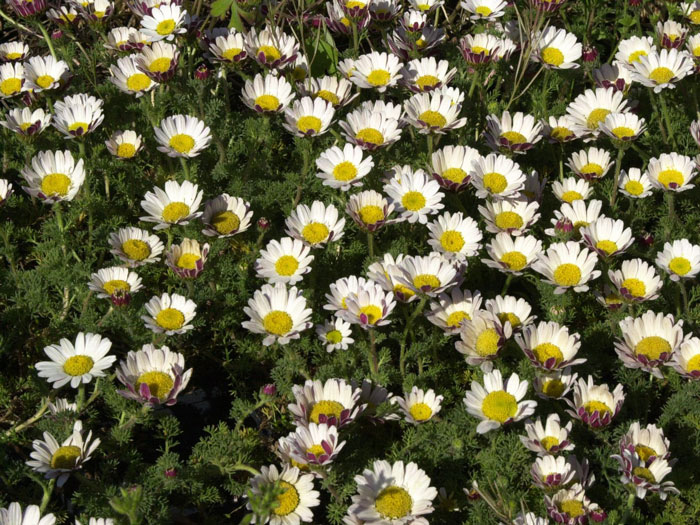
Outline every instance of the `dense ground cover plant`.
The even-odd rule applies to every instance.
[[[8,0],[1,10],[0,85],[2,140],[0,279],[0,523],[387,523],[700,523],[700,383],[698,206],[694,187],[700,132],[696,71],[700,56],[700,4],[644,1],[364,1],[201,2]]]

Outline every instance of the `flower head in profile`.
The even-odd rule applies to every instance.
[[[54,515],[50,513],[42,517],[40,508],[36,505],[28,505],[23,512],[20,503],[16,502],[12,502],[5,508],[0,508],[0,524],[5,525],[55,525],[56,519]]]
[[[539,456],[553,455],[574,450],[575,446],[569,437],[573,424],[570,420],[565,426],[561,426],[559,415],[555,413],[548,415],[544,424],[539,418],[533,422],[531,421],[526,422],[525,426],[526,436],[520,436],[520,440],[526,448],[534,452]]]
[[[361,390],[342,379],[330,378],[324,383],[318,380],[307,380],[304,385],[296,385],[291,389],[296,402],[288,405],[290,411],[299,425],[307,425],[311,423],[321,424],[325,423],[331,426],[341,427],[352,422],[360,415],[365,405],[360,402]]]
[[[612,392],[607,384],[596,385],[593,381],[593,377],[589,375],[587,381],[580,377],[574,388],[574,395],[573,400],[565,399],[570,408],[566,413],[593,428],[598,428],[609,425],[619,412],[625,399],[625,395],[622,384],[618,384]]]
[[[141,279],[135,272],[131,271],[127,268],[115,266],[98,270],[98,272],[92,274],[90,282],[88,284],[90,290],[97,293],[97,298],[109,298],[115,306],[121,306],[129,303],[131,299],[131,295],[142,288]]]
[[[320,505],[319,492],[314,489],[313,481],[314,477],[312,474],[302,474],[298,468],[291,466],[285,466],[280,472],[275,465],[261,467],[259,474],[250,480],[251,492],[255,495],[261,494],[265,485],[276,485],[281,491],[277,497],[269,519],[270,525],[284,525],[303,522],[313,522],[312,508]],[[252,508],[248,502],[248,509]]]

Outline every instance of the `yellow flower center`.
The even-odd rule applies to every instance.
[[[384,138],[383,134],[379,131],[373,128],[364,128],[356,133],[355,138],[369,144],[376,145],[376,146],[384,144]]]
[[[343,161],[336,165],[333,170],[333,175],[335,179],[339,181],[346,182],[352,180],[356,177],[357,173],[357,169],[353,163],[349,161]]]
[[[81,376],[88,373],[92,370],[94,363],[93,359],[86,355],[76,355],[68,358],[63,365],[63,371],[67,374],[74,377]]]
[[[595,177],[600,177],[603,172],[603,167],[596,163],[588,163],[581,167],[580,171],[584,174],[591,175],[595,175]]]
[[[258,48],[256,54],[257,55],[263,54],[265,62],[268,63],[273,62],[281,58],[281,53],[275,46],[265,45]]]
[[[85,122],[74,122],[67,127],[68,131],[75,131],[78,135],[82,135],[86,133],[89,129],[89,124]]]
[[[447,122],[446,118],[440,113],[436,111],[429,110],[420,114],[418,119],[426,124],[430,127],[441,128],[445,126]]]
[[[325,224],[317,222],[312,222],[303,227],[301,233],[304,239],[310,244],[316,244],[320,243],[324,241],[328,238],[329,233],[329,229]]]
[[[36,79],[35,83],[41,87],[41,88],[46,89],[50,87],[55,81],[54,77],[50,75],[41,75]]]
[[[506,131],[499,136],[506,140],[511,144],[517,145],[522,144],[528,142],[526,137],[522,134],[518,132],[514,131]]]
[[[542,343],[533,348],[533,352],[537,360],[542,364],[546,363],[548,359],[555,358],[555,365],[561,363],[564,357],[562,351],[558,346],[551,343]]]
[[[71,183],[71,179],[64,174],[60,173],[47,174],[42,180],[41,187],[42,193],[47,196],[66,196],[69,190]]]
[[[443,232],[440,238],[440,243],[443,249],[448,252],[459,252],[463,247],[465,243],[464,239],[461,233],[457,231],[453,230],[448,230]]]
[[[402,200],[402,204],[406,210],[415,212],[420,210],[424,208],[426,204],[426,200],[422,193],[415,191],[409,191],[403,195]]]
[[[566,263],[557,267],[553,274],[554,281],[557,284],[564,287],[577,285],[581,279],[581,271],[579,267],[574,264]]]
[[[579,500],[572,499],[561,502],[560,506],[560,510],[567,515],[572,518],[576,518],[584,515],[585,511],[583,507],[583,503]]]
[[[297,129],[301,132],[306,134],[311,131],[318,134],[322,126],[322,121],[318,117],[312,116],[303,116],[297,120]]]
[[[518,229],[522,228],[524,224],[522,217],[518,214],[514,212],[510,211],[505,211],[497,214],[494,221],[497,227],[503,230]]]
[[[700,371],[700,354],[697,354],[688,360],[686,364],[686,371],[689,372]]]
[[[305,450],[308,454],[312,454],[317,457],[321,456],[326,454],[326,452],[322,445],[318,444],[315,444]]]
[[[409,410],[411,415],[415,421],[425,421],[429,419],[432,415],[432,409],[425,403],[416,403],[411,406]]]
[[[628,61],[630,64],[639,61],[641,56],[647,56],[647,52],[644,50],[639,50],[632,52],[629,56]]]
[[[375,87],[379,87],[387,85],[391,79],[391,75],[389,71],[381,69],[377,69],[370,72],[367,78],[368,83]]]
[[[211,220],[211,223],[215,230],[221,235],[226,235],[238,229],[240,225],[240,219],[234,212],[227,210],[218,213],[213,216]]]
[[[24,122],[20,124],[19,127],[22,132],[26,132],[33,124],[32,122]]]
[[[621,287],[627,289],[628,293],[634,297],[644,297],[646,294],[646,286],[643,281],[635,278],[628,278],[621,283]]]
[[[584,408],[587,413],[592,414],[597,411],[601,417],[607,413],[611,414],[612,410],[604,403],[596,400],[592,400],[584,404]]]
[[[560,398],[565,390],[566,386],[561,380],[557,379],[551,379],[545,381],[542,385],[542,393],[547,396],[553,398]]]
[[[561,196],[562,201],[569,203],[570,203],[577,200],[582,200],[583,198],[582,194],[578,192],[573,190],[569,190],[569,191],[564,192]]]
[[[486,357],[494,355],[499,351],[500,336],[492,327],[481,332],[477,337],[475,344],[475,348],[476,352],[479,356]]]
[[[674,257],[669,263],[669,269],[674,273],[680,276],[683,276],[690,272],[691,268],[691,263],[687,258],[683,257]]]
[[[523,269],[527,264],[527,259],[525,255],[520,252],[516,251],[506,252],[501,258],[500,261],[504,264],[511,270],[515,271],[519,271]]]
[[[642,194],[644,190],[643,185],[637,181],[631,180],[626,183],[624,187],[627,192],[632,195],[637,196]]]
[[[9,52],[5,54],[5,59],[8,61],[14,61],[20,59],[23,55],[23,53],[17,52]]]
[[[416,80],[416,84],[421,90],[425,90],[427,88],[432,88],[439,84],[440,81],[439,78],[433,75],[422,75]]]
[[[649,78],[658,84],[662,84],[670,82],[675,76],[674,72],[670,69],[664,66],[655,68],[649,75]]]
[[[117,292],[128,292],[132,289],[128,282],[123,280],[115,279],[104,283],[102,287],[106,294],[113,295]]]
[[[417,6],[420,12],[421,11],[427,11],[429,10],[431,6],[428,4],[418,4]]]
[[[196,267],[196,263],[201,259],[200,255],[193,253],[183,253],[178,259],[175,265],[182,269],[194,270]]]
[[[193,148],[195,144],[195,141],[193,137],[187,134],[176,134],[171,137],[169,141],[169,146],[173,149],[179,153],[184,154],[189,153]]]
[[[149,244],[143,241],[135,239],[128,239],[122,244],[121,249],[124,254],[130,259],[136,261],[140,261],[146,259],[151,254],[151,250]]]
[[[586,123],[589,129],[594,130],[598,128],[600,124],[607,116],[610,112],[610,110],[602,108],[597,108],[592,111],[588,116]]]
[[[373,305],[367,305],[360,308],[360,314],[364,314],[367,318],[367,323],[373,325],[382,318],[382,310],[379,306]]]
[[[640,340],[635,347],[635,354],[644,356],[650,360],[657,360],[662,354],[667,353],[666,354],[670,353],[672,349],[670,343],[665,339],[659,336],[649,336]]]
[[[462,183],[468,175],[463,169],[459,168],[449,168],[443,171],[441,175],[443,178],[455,183]]]
[[[285,481],[279,481],[279,487],[285,490],[277,497],[277,506],[272,509],[273,513],[278,516],[286,516],[290,514],[299,506],[300,500],[299,494],[295,486]]]
[[[180,311],[173,308],[165,308],[156,315],[155,321],[160,327],[166,330],[178,330],[185,324],[185,315]]]
[[[487,173],[483,176],[483,184],[486,189],[490,192],[495,194],[499,194],[507,188],[508,184],[506,177],[498,173],[493,172]]]
[[[564,61],[564,55],[558,48],[548,47],[543,49],[541,53],[542,60],[547,64],[557,67],[561,65]]]
[[[172,59],[168,57],[159,57],[152,61],[148,66],[148,70],[153,73],[164,73],[169,71],[171,67]]]
[[[313,407],[309,416],[310,421],[319,424],[319,416],[324,415],[329,419],[334,418],[340,421],[341,414],[345,407],[339,402],[330,400],[323,400],[316,403]]]
[[[69,470],[74,468],[81,455],[81,450],[78,446],[72,445],[59,447],[52,455],[50,462],[50,467],[54,469],[64,469]]]
[[[693,10],[688,16],[688,17],[692,24],[700,24],[700,10]]]
[[[475,46],[470,49],[471,53],[478,54],[490,55],[490,50],[481,46]]]
[[[411,297],[415,295],[415,293],[409,288],[401,284],[396,284],[393,289],[395,293],[399,293],[403,295],[405,299],[403,300],[407,300]]]
[[[407,490],[397,486],[391,486],[382,490],[377,496],[375,503],[375,507],[380,516],[386,520],[391,520],[403,518],[409,515],[413,507],[413,501]]]
[[[278,310],[273,310],[266,315],[263,320],[263,326],[266,331],[271,334],[282,336],[290,332],[293,327],[293,321],[291,316],[286,312]]]
[[[647,468],[638,466],[633,469],[633,474],[637,477],[641,478],[650,483],[656,483],[656,480],[652,472]]]
[[[134,92],[139,92],[145,90],[150,87],[152,81],[148,76],[143,73],[135,73],[127,78],[126,83],[128,89]]]
[[[359,210],[359,214],[360,218],[364,224],[371,225],[375,224],[380,221],[384,220],[385,216],[383,210],[379,206],[373,205],[366,205]]]
[[[337,344],[341,342],[343,338],[342,333],[338,330],[334,330],[327,332],[325,336],[328,342],[333,344]]]
[[[563,141],[572,136],[573,132],[569,129],[564,127],[556,127],[552,129],[550,136],[555,140],[559,141]]]
[[[498,422],[503,423],[514,417],[518,409],[516,398],[511,394],[503,390],[500,390],[489,393],[484,399],[482,405],[482,412],[487,418]]]
[[[615,242],[607,240],[601,240],[596,243],[595,247],[599,250],[603,252],[607,255],[610,255],[618,250],[618,246]]]
[[[457,327],[465,320],[471,320],[471,316],[467,312],[463,311],[455,311],[448,315],[446,321],[446,325],[451,328]]]
[[[176,26],[176,22],[172,19],[168,19],[160,22],[156,27],[156,32],[162,36],[166,36],[172,33]]]
[[[497,314],[498,319],[504,324],[505,322],[509,322],[514,330],[519,327],[522,323],[519,317],[515,314],[511,312],[502,312]]]
[[[561,443],[560,442],[558,438],[553,436],[546,436],[540,440],[540,444],[545,450],[550,451],[553,447],[557,446]]]
[[[655,450],[650,447],[641,444],[635,446],[635,450],[638,455],[642,461],[646,462],[649,458],[658,456]]]
[[[333,106],[337,106],[340,102],[339,97],[334,93],[330,91],[326,90],[319,90],[316,96],[321,98],[326,101],[331,103]]]
[[[483,17],[488,17],[492,12],[492,11],[489,7],[485,6],[479,6],[475,8],[475,13]]]
[[[692,49],[692,53],[695,58],[700,57],[700,46],[697,46]]]
[[[283,276],[291,276],[295,274],[299,267],[299,262],[294,256],[288,255],[283,255],[276,261],[275,266],[275,270],[278,275]]]
[[[20,92],[22,85],[22,80],[19,78],[8,78],[0,83],[0,92],[6,96],[10,96]]]
[[[439,287],[441,284],[440,280],[435,275],[431,274],[421,274],[413,277],[413,284],[415,288],[421,290],[426,287],[431,290]]]
[[[669,188],[673,185],[677,187],[683,185],[684,181],[684,177],[682,173],[678,170],[674,169],[667,169],[660,172],[658,176],[658,180],[664,187]]]
[[[136,149],[134,145],[130,143],[122,143],[118,145],[116,152],[118,157],[123,158],[130,158],[134,157],[136,153]]]
[[[162,218],[165,222],[170,223],[175,223],[183,219],[189,215],[190,211],[190,207],[186,204],[182,202],[172,202],[164,207],[162,214]]]
[[[366,3],[356,0],[351,0],[345,3],[345,7],[349,9],[359,8],[361,9],[365,7]]]
[[[140,385],[144,383],[148,385],[151,395],[161,399],[165,398],[172,389],[174,385],[174,381],[169,374],[159,371],[151,371],[141,374],[136,381],[136,388],[139,389]]]
[[[624,126],[619,126],[612,129],[613,135],[620,139],[632,138],[636,135],[635,131],[631,128]]]
[[[279,100],[275,95],[264,94],[257,97],[254,102],[256,106],[260,107],[264,111],[275,111],[279,108],[280,104]]]
[[[573,223],[574,228],[579,229],[582,227],[588,226],[590,223],[586,221],[580,220]]]
[[[241,54],[242,50],[241,48],[230,48],[225,50],[222,54],[222,56],[225,60],[229,61],[233,61],[237,56]]]

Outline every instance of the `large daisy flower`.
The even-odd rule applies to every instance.
[[[433,176],[443,188],[454,191],[461,191],[469,185],[473,168],[473,162],[481,156],[477,150],[468,146],[461,146],[446,146],[434,152],[431,158],[431,170]]]
[[[605,217],[600,217],[588,225],[583,227],[579,231],[582,239],[586,246],[597,253],[603,258],[616,256],[626,251],[634,243],[634,238],[631,229],[625,225],[623,221]]]
[[[368,278],[381,286],[385,291],[394,293],[395,298],[402,302],[411,302],[418,299],[418,297],[413,290],[400,282],[399,279],[402,273],[400,265],[405,257],[401,253],[395,258],[389,253],[385,253],[382,259],[371,264],[367,269]]]
[[[465,217],[461,212],[453,213],[445,212],[437,217],[434,221],[427,223],[427,227],[430,233],[428,243],[434,251],[441,253],[445,258],[460,261],[476,255],[481,247],[480,242],[483,236],[475,220],[470,217]]]
[[[522,199],[514,200],[504,199],[495,201],[485,201],[484,206],[479,205],[478,209],[486,224],[486,231],[493,233],[498,233],[503,232],[515,236],[523,235],[529,230],[532,225],[540,219],[539,205],[536,201],[530,202]]]
[[[524,187],[525,176],[517,163],[503,155],[493,153],[483,157],[478,158],[473,162],[472,182],[476,189],[476,196],[483,199],[489,198],[497,199],[516,199]]]
[[[496,151],[503,150],[518,153],[523,153],[533,147],[541,138],[542,124],[536,121],[532,115],[517,112],[513,116],[506,110],[500,118],[496,115],[491,115],[487,116],[488,131],[486,134],[486,139],[489,146]]]
[[[408,170],[399,177],[393,177],[384,187],[384,191],[390,198],[401,218],[411,223],[419,222],[426,225],[429,215],[437,214],[444,206],[441,201],[444,195],[440,190],[439,184],[434,180],[430,179],[423,170],[419,169],[415,171]]]
[[[646,173],[652,186],[656,189],[666,191],[681,192],[686,191],[695,187],[690,182],[696,174],[697,167],[693,159],[687,156],[673,152],[671,153],[662,153],[659,157],[655,157],[649,160]]]
[[[482,258],[482,262],[488,266],[508,274],[521,275],[523,271],[531,266],[537,259],[542,251],[542,242],[533,236],[528,235],[513,237],[507,233],[501,232],[496,235],[486,247],[490,259]]]
[[[240,62],[247,57],[247,53],[245,49],[244,35],[231,28],[226,34],[217,36],[209,44],[209,50],[212,60],[226,64],[235,64]]]
[[[55,388],[59,388],[69,383],[72,388],[76,388],[80,385],[91,382],[94,377],[105,377],[105,370],[109,369],[117,357],[108,354],[111,347],[111,341],[96,334],[79,332],[74,343],[64,338],[57,344],[46,346],[44,351],[51,361],[38,362],[35,367],[39,372],[39,376],[47,379]]]
[[[260,113],[273,113],[283,111],[294,98],[291,85],[283,76],[279,76],[272,74],[263,75],[257,74],[252,81],[246,80],[241,96],[241,99],[248,108]]]
[[[372,88],[382,93],[389,87],[394,86],[402,77],[400,72],[403,65],[396,55],[377,51],[360,56],[354,63],[354,69],[353,74],[350,80],[361,88]]]
[[[663,247],[663,251],[657,253],[655,263],[659,268],[668,273],[671,280],[676,281],[683,279],[693,279],[700,271],[700,246],[692,244],[686,239],[681,239],[671,242],[673,243],[666,242]]]
[[[555,197],[561,202],[570,204],[578,200],[587,200],[593,193],[593,189],[588,181],[582,178],[568,177],[560,181],[558,180],[553,182],[552,187],[552,191]]]
[[[108,150],[112,155],[122,160],[134,158],[138,152],[142,149],[143,143],[142,145],[143,138],[133,130],[120,130],[112,133],[110,137],[105,143]]]
[[[26,89],[24,86],[25,82],[25,73],[24,66],[19,63],[7,63],[0,65],[0,95],[3,98],[8,98],[18,95]]]
[[[373,190],[366,190],[351,196],[346,206],[346,213],[351,217],[358,227],[369,232],[376,231],[385,225],[395,221],[389,219],[389,215],[394,211],[394,204],[389,202],[383,195]]]
[[[451,336],[459,334],[464,323],[471,320],[478,315],[482,299],[481,295],[479,291],[472,292],[468,290],[462,291],[455,286],[449,293],[443,293],[439,294],[436,301],[431,301],[430,306],[430,311],[426,313],[427,319],[433,324],[441,329],[446,335]]]
[[[556,143],[561,144],[573,141],[579,139],[587,133],[585,128],[580,122],[569,115],[564,115],[559,117],[550,116],[547,121],[542,120],[542,135],[547,138],[550,143]]]
[[[502,0],[462,0],[459,5],[468,12],[472,20],[479,20],[494,21],[503,16],[508,5],[506,1]]]
[[[555,413],[548,415],[544,425],[539,418],[533,422],[527,422],[525,425],[526,436],[520,436],[521,443],[528,449],[534,452],[539,456],[554,455],[573,450],[575,447],[574,443],[568,438],[574,423],[570,421],[564,426],[561,425],[559,415]]]
[[[297,385],[292,386],[292,393],[295,398],[295,403],[289,403],[288,408],[299,425],[307,425],[311,423],[321,424],[325,423],[331,426],[341,427],[351,422],[358,417],[364,407],[360,402],[361,390],[342,379],[330,378],[323,383],[318,380],[307,380],[303,386]]]
[[[320,171],[315,175],[322,180],[324,185],[344,191],[348,190],[352,187],[362,187],[362,179],[375,167],[371,156],[363,157],[363,148],[352,144],[345,144],[342,149],[337,146],[333,146],[322,153],[316,161],[316,166]]]
[[[249,228],[253,212],[250,208],[250,203],[238,197],[233,197],[225,193],[206,202],[204,211],[201,217],[201,221],[205,227],[202,231],[205,236],[226,238],[244,232]]]
[[[633,65],[640,61],[641,57],[646,56],[656,51],[653,41],[653,37],[649,36],[643,36],[641,37],[636,35],[629,38],[621,40],[618,46],[618,50],[615,56],[615,60],[625,65],[628,69],[632,69]]]
[[[184,25],[186,21],[187,11],[176,3],[160,4],[162,5],[151,10],[150,14],[143,17],[140,22],[141,27],[140,32],[146,36],[150,42],[154,42],[164,40],[173,41],[178,34],[183,34],[187,31]]]
[[[164,248],[162,241],[155,235],[147,231],[134,227],[126,227],[110,234],[109,238],[110,252],[115,255],[128,267],[136,267],[155,262],[159,260]]]
[[[57,103],[55,107],[55,112],[52,118],[52,125],[68,139],[72,139],[93,132],[102,122],[104,118],[102,111],[102,101],[91,96],[84,96],[82,100],[76,100],[75,95],[70,101],[66,100],[65,103]]]
[[[552,69],[572,69],[580,67],[575,62],[581,58],[583,49],[581,43],[577,40],[576,35],[565,30],[549,26],[544,32],[540,34],[536,44],[535,52],[532,56],[533,60],[540,62],[546,67]]]
[[[404,394],[404,397],[397,397],[396,401],[404,413],[405,419],[409,424],[420,424],[428,421],[441,410],[441,403],[444,397],[440,395],[436,395],[432,388],[425,391],[414,386],[410,392]]]
[[[56,519],[54,515],[50,513],[42,516],[39,506],[35,505],[28,505],[23,512],[19,502],[12,502],[5,508],[0,508],[0,523],[3,525],[55,525]]]
[[[292,459],[301,464],[314,465],[330,465],[335,459],[345,445],[345,441],[339,442],[338,427],[324,423],[317,424],[312,422],[307,425],[298,425],[295,430],[286,439]]]
[[[470,320],[463,321],[460,331],[460,340],[456,342],[455,347],[457,351],[465,356],[466,363],[472,366],[480,365],[485,362],[495,360],[512,334],[510,323],[502,324],[496,316],[486,311],[477,312]]]
[[[336,241],[343,237],[343,230],[345,223],[345,218],[338,218],[338,210],[333,204],[326,206],[322,201],[314,201],[310,207],[301,203],[285,221],[286,233],[296,239],[300,240],[312,248],[320,248],[329,242]]]
[[[580,228],[588,226],[596,221],[601,217],[602,201],[594,199],[587,203],[582,200],[576,200],[571,203],[563,203],[559,210],[555,210],[554,217],[551,221],[554,228],[545,229],[545,234],[551,236],[557,236],[561,233],[568,233],[574,230],[578,232]]]
[[[154,296],[145,304],[145,308],[148,314],[140,317],[145,323],[145,327],[156,333],[163,333],[168,336],[176,334],[181,334],[193,328],[191,322],[194,318],[196,314],[196,304],[191,300],[179,294],[172,294],[164,293],[160,296]]]
[[[293,339],[298,339],[301,332],[313,326],[310,321],[312,310],[307,307],[306,299],[294,286],[288,289],[284,283],[277,283],[273,286],[269,284],[263,285],[261,289],[257,290],[243,309],[249,320],[242,323],[242,327],[253,333],[264,334],[263,345],[268,346],[276,342],[282,345],[289,343]]]
[[[656,493],[661,500],[665,500],[669,494],[680,494],[680,490],[676,489],[672,481],[662,481],[666,476],[672,472],[672,462],[662,458],[658,458],[651,462],[646,462],[635,452],[629,450],[625,450],[619,455],[613,455],[612,458],[618,461],[618,469],[621,474],[620,482],[624,485],[632,485],[635,489],[635,494],[638,498],[644,499],[648,492]]]
[[[255,266],[257,277],[264,279],[273,284],[278,283],[295,284],[303,279],[304,275],[312,270],[310,265],[314,258],[310,253],[310,248],[300,240],[289,237],[285,237],[280,240],[271,240],[264,249],[260,251],[260,258],[256,261]]]
[[[614,141],[628,142],[637,139],[646,129],[645,119],[640,117],[633,113],[628,112],[626,113],[611,113],[607,115],[605,119],[600,125],[600,130]]]
[[[329,353],[339,349],[346,350],[355,340],[351,337],[352,329],[349,323],[338,317],[334,317],[332,320],[323,322],[324,324],[316,326],[316,332],[320,340],[325,346],[326,351]]]
[[[582,150],[578,152],[574,152],[568,160],[566,165],[577,175],[582,178],[588,180],[594,180],[602,178],[607,172],[612,164],[610,153],[600,148],[593,147],[586,150]]]
[[[132,95],[138,98],[158,86],[158,82],[154,80],[142,71],[139,67],[138,55],[132,55],[119,58],[116,64],[111,65],[109,69],[111,75],[109,79],[120,91]]]
[[[639,168],[630,168],[628,171],[622,170],[620,174],[619,187],[618,186],[620,192],[629,198],[636,199],[646,198],[652,194],[652,184],[646,172],[642,172]]]
[[[569,241],[569,242],[552,244],[539,258],[533,265],[533,269],[544,276],[546,282],[556,286],[554,294],[562,294],[572,287],[575,292],[584,292],[588,290],[588,282],[600,276],[600,271],[594,269],[598,261],[597,254],[581,247],[579,243]]]
[[[535,315],[531,315],[532,311],[532,306],[524,299],[515,297],[508,295],[504,296],[498,294],[495,298],[486,300],[485,305],[485,309],[496,316],[502,324],[509,323],[514,332],[519,332],[525,327],[533,323],[536,317]]]
[[[614,417],[619,413],[625,398],[623,386],[619,383],[612,392],[607,384],[595,385],[593,381],[593,377],[589,375],[587,380],[580,378],[574,386],[574,400],[565,399],[570,408],[567,413],[573,417],[594,428],[598,428],[609,425]]]
[[[259,32],[253,27],[247,34],[245,39],[246,49],[247,53],[256,59],[260,65],[269,68],[281,68],[295,61],[299,51],[299,44],[293,36],[288,35],[277,28],[273,27],[266,27]]]
[[[171,244],[170,248],[166,251],[166,264],[177,276],[187,279],[197,278],[203,271],[209,252],[209,244],[205,243],[202,247],[197,240],[184,238],[180,244]]]
[[[27,185],[22,187],[30,195],[38,198],[47,204],[63,201],[71,201],[77,194],[85,178],[85,173],[83,159],[78,159],[77,164],[69,150],[64,151],[41,151],[31,159],[30,165],[23,168],[21,172]]]
[[[359,95],[353,91],[353,84],[345,78],[339,78],[335,76],[324,76],[319,78],[307,78],[302,87],[303,93],[314,98],[320,98],[332,104],[335,109],[346,106]]]
[[[313,489],[313,482],[314,476],[310,474],[302,474],[298,468],[290,466],[285,466],[280,473],[275,465],[261,467],[260,474],[251,479],[251,492],[256,495],[269,493],[269,489],[263,489],[263,487],[275,484],[284,491],[276,497],[276,504],[272,510],[268,520],[271,525],[293,525],[301,522],[310,523],[314,520],[311,508],[320,505],[319,492]],[[246,508],[251,509],[250,502]]]
[[[599,127],[609,113],[619,113],[628,111],[627,103],[622,92],[611,87],[606,89],[600,88],[593,90],[587,90],[576,98],[567,108],[567,112],[574,120],[577,123],[595,137],[597,137],[599,132]]]
[[[46,90],[56,89],[65,84],[70,76],[68,64],[62,60],[58,60],[49,55],[44,57],[31,57],[25,64],[24,73],[26,82],[23,88],[32,90],[36,93]]]
[[[360,146],[363,150],[372,151],[379,148],[387,146],[399,140],[401,133],[398,120],[390,117],[383,113],[377,112],[371,112],[368,110],[358,109],[346,115],[345,120],[339,122],[344,137],[348,142]]]
[[[614,270],[608,270],[608,277],[624,299],[633,302],[641,302],[656,299],[658,296],[663,284],[653,267],[641,259],[632,259],[623,262],[620,269]]]
[[[405,115],[404,120],[414,127],[418,129],[419,133],[426,134],[432,133],[443,134],[448,131],[463,127],[466,123],[466,118],[457,118],[461,110],[461,105],[453,103],[452,98],[447,96],[439,90],[431,93],[416,93],[404,103]]]
[[[547,371],[556,370],[586,362],[585,358],[575,358],[581,346],[580,338],[578,333],[570,333],[567,327],[554,322],[540,322],[537,326],[533,325],[524,328],[521,334],[516,334],[515,339],[518,345],[534,366]]]
[[[23,136],[31,136],[40,133],[49,126],[51,119],[51,114],[46,112],[40,108],[33,110],[29,108],[12,108],[5,115],[5,120],[0,120],[0,125],[10,130]]]
[[[401,273],[398,277],[398,281],[418,294],[424,294],[431,297],[435,297],[460,282],[461,275],[456,267],[438,253],[433,252],[426,256],[410,256],[403,259],[399,266]]]
[[[324,295],[328,301],[323,307],[326,310],[337,312],[347,309],[347,303],[346,301],[350,294],[357,293],[367,285],[368,281],[363,277],[352,276],[344,277],[337,280],[329,286],[330,293]]]
[[[677,351],[673,352],[671,360],[667,364],[675,370],[679,374],[688,379],[696,380],[700,379],[700,339],[696,337],[686,337]]]
[[[659,93],[664,89],[671,88],[675,88],[675,83],[692,73],[694,69],[694,63],[692,57],[685,51],[680,51],[676,49],[662,49],[660,53],[654,52],[640,57],[640,59],[632,64],[632,79],[647,87],[653,88],[655,93]]]
[[[333,105],[325,100],[319,97],[313,99],[310,97],[305,97],[300,100],[295,100],[291,107],[285,108],[285,122],[282,126],[295,136],[305,137],[321,135],[327,132],[335,113]]]
[[[171,157],[180,157],[189,158],[196,157],[202,151],[208,147],[212,139],[210,128],[202,121],[190,115],[173,115],[162,120],[159,126],[154,128],[156,139],[160,145],[157,149]]]
[[[198,212],[204,192],[195,184],[185,180],[181,185],[172,179],[166,182],[164,190],[155,186],[154,192],[147,192],[140,206],[150,215],[139,217],[141,221],[157,223],[154,230],[166,229],[175,224],[186,225],[192,220],[201,216],[202,212]]]
[[[173,78],[177,69],[180,53],[178,49],[175,45],[161,41],[142,48],[140,53],[136,57],[136,63],[139,70],[145,74],[152,80],[156,82],[164,82]]]
[[[97,272],[92,274],[88,286],[91,291],[96,292],[98,298],[109,298],[115,306],[119,306],[130,303],[131,295],[142,288],[141,279],[136,273],[129,270],[128,268],[117,266],[101,269]]]
[[[371,329],[379,326],[388,325],[391,321],[387,318],[392,312],[396,305],[393,292],[386,292],[380,285],[370,281],[363,286],[359,287],[359,291],[349,293],[345,300],[346,308],[338,311],[337,314],[351,324],[357,324],[364,329]]]
[[[450,63],[446,60],[437,61],[433,56],[412,60],[405,65],[401,71],[402,78],[401,83],[413,92],[428,92],[448,84],[457,72],[456,68],[450,68]]]

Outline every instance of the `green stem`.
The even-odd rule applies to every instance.
[[[679,149],[678,148],[673,131],[673,127],[671,125],[670,117],[664,93],[662,91],[659,95],[661,106],[662,114],[665,121],[666,127],[666,131],[673,145],[675,151]]]
[[[180,157],[180,162],[185,176],[185,180],[189,181],[191,176],[189,167],[187,161],[184,157]]]
[[[58,59],[49,35],[46,29],[41,22],[37,18],[36,24],[43,36],[46,42],[49,49],[50,53],[55,60],[59,60]]]
[[[374,236],[373,232],[368,231],[367,234],[367,238],[368,250],[370,259],[374,259]]]
[[[86,390],[85,383],[81,383],[79,386],[78,391],[76,403],[77,407],[77,412],[80,413],[85,403],[85,396]]]
[[[353,58],[357,59],[359,51],[359,38],[357,22],[354,19],[352,22],[353,50]]]
[[[368,329],[369,335],[369,361],[372,378],[376,380],[378,373],[379,368],[379,364],[377,352],[376,347],[376,338],[373,327]]]
[[[509,273],[505,281],[501,291],[501,296],[505,296],[507,292],[513,278],[513,274]]]
[[[86,160],[86,150],[84,140],[81,138],[77,140],[79,149],[79,156],[84,160]]]
[[[471,99],[479,77],[479,70],[475,70],[473,74],[472,79],[468,93],[468,98]]]
[[[17,433],[21,431],[30,426],[41,418],[48,408],[49,403],[53,397],[51,395],[43,400],[41,405],[35,414],[23,422],[6,430],[4,434],[6,437],[11,435],[13,433]]]
[[[407,339],[413,327],[415,319],[420,315],[424,308],[428,298],[427,296],[423,296],[411,316],[407,319],[401,342],[400,349],[399,367],[402,377],[405,377],[405,354]]]
[[[64,227],[61,206],[61,204],[62,203],[58,202],[54,204],[54,212],[59,229],[60,233],[64,231]]]
[[[683,305],[683,312],[686,317],[690,316],[689,315],[689,307],[687,290],[684,281],[681,277],[678,282],[681,294]],[[677,313],[677,317],[680,317],[680,313]]]
[[[561,143],[559,146],[559,176],[560,182],[564,183],[563,182],[564,178],[564,155],[563,146]]]
[[[664,236],[666,241],[670,241],[671,233],[672,229],[676,222],[675,201],[675,192],[671,191],[666,191],[666,198],[668,210],[668,222],[665,229],[665,234]]]
[[[629,517],[634,506],[635,501],[636,497],[636,493],[632,492],[628,497],[627,504],[623,515],[618,525],[624,525]]]
[[[31,34],[35,34],[31,29],[26,26],[23,25],[9,17],[5,12],[0,9],[0,17],[4,19],[9,23],[14,26],[26,32]]]
[[[427,143],[428,161],[430,161],[432,157],[433,149],[433,134],[428,132],[427,137]]]
[[[43,494],[40,506],[40,513],[43,513],[46,509],[51,498],[56,481],[56,478],[50,480],[46,486],[43,486]]]
[[[611,189],[610,204],[611,208],[614,207],[618,193],[618,187],[622,161],[625,152],[625,148],[619,148],[617,157],[616,162],[614,178],[612,190]]]

